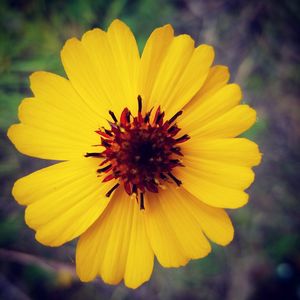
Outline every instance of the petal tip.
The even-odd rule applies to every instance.
[[[89,273],[82,268],[81,269],[81,265],[77,260],[76,263],[76,273],[78,277],[81,282],[85,282],[85,283],[93,281],[96,277],[96,274],[91,274],[91,272],[89,272]],[[77,251],[76,252],[77,254]]]
[[[145,282],[149,281],[149,278],[145,280],[141,281],[137,281],[127,280],[125,277],[124,281],[124,285],[128,288],[132,289],[136,289],[143,285]]]
[[[174,29],[172,25],[168,23],[169,24],[166,24],[161,27],[157,28],[157,30],[164,31],[166,31],[172,34],[173,36],[174,32]]]
[[[235,234],[234,228],[231,221],[230,222],[230,229],[231,229],[229,233],[227,233],[226,237],[222,240],[220,240],[219,239],[218,244],[224,247],[228,245],[233,241],[234,237],[234,232]]]
[[[76,47],[79,43],[80,45],[80,41],[75,37],[68,39],[65,43],[61,50],[61,55],[62,57],[65,53],[66,52],[70,50],[69,48]]]
[[[104,281],[103,282],[109,285],[118,285],[122,280],[122,278],[119,278],[111,276],[111,274],[105,275],[107,274],[98,274],[100,278]]]
[[[109,32],[113,30],[118,30],[122,28],[127,29],[129,29],[130,30],[128,25],[119,19],[114,19],[110,24],[108,28],[107,32]]]
[[[211,62],[214,60],[215,55],[215,51],[213,46],[206,44],[202,44],[200,45],[196,48],[200,50],[198,51],[204,51],[206,52],[208,57]]]
[[[259,151],[259,147],[257,145],[258,151],[257,160],[254,165],[254,166],[258,166],[261,162],[264,154],[263,153]]]
[[[246,205],[249,201],[249,194],[244,192],[244,199],[242,199],[235,205],[231,207],[227,207],[230,209],[235,209],[240,208]]]
[[[107,33],[102,30],[103,29],[97,28],[93,28],[93,29],[86,31],[82,36],[81,40],[84,44],[88,42],[89,39],[95,37],[95,38],[99,36],[98,35],[106,34]]]
[[[13,197],[16,201],[17,203],[21,205],[25,205],[25,202],[21,200],[23,199],[23,198],[20,193],[20,180],[22,179],[18,179],[14,184],[12,188],[11,193]]]
[[[44,71],[36,71],[32,73],[29,76],[30,86],[37,80],[41,79],[40,78],[45,76],[45,73],[48,73]]]
[[[35,235],[35,239],[41,244],[45,246],[52,247],[57,247],[62,245],[63,243],[55,241],[55,240],[44,237],[40,232],[41,231],[37,231]],[[25,223],[31,228],[35,230],[28,222]]]
[[[21,125],[19,122],[18,124],[14,124],[9,127],[7,131],[7,136],[11,142],[15,145],[15,141],[17,132],[16,132],[20,126]]]

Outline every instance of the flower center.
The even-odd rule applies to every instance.
[[[134,117],[127,107],[122,111],[119,122],[113,111],[108,111],[113,121],[109,121],[110,129],[103,129],[95,131],[101,136],[101,145],[106,149],[99,153],[87,153],[85,157],[100,157],[105,158],[96,172],[104,174],[103,183],[118,178],[118,182],[106,194],[107,197],[122,184],[126,192],[130,195],[134,195],[140,203],[140,208],[144,210],[144,196],[145,192],[158,193],[159,188],[164,188],[164,182],[170,181],[180,186],[182,182],[174,176],[172,172],[174,168],[183,166],[179,158],[182,154],[179,144],[186,141],[190,138],[187,134],[176,137],[180,130],[175,122],[178,117],[182,114],[182,111],[177,112],[173,117],[168,120],[164,121],[164,114],[158,106],[152,121],[150,119],[153,108],[143,115],[142,112],[142,98],[138,95],[138,115]]]

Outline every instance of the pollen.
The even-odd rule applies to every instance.
[[[184,112],[178,111],[174,116],[164,121],[165,113],[159,106],[151,118],[153,109],[143,114],[142,111],[142,98],[138,96],[138,115],[134,117],[128,108],[124,108],[119,121],[113,112],[109,111],[112,121],[109,121],[110,129],[103,128],[96,131],[101,137],[101,144],[104,148],[103,152],[87,153],[85,156],[101,157],[103,160],[97,172],[103,176],[103,182],[114,180],[119,180],[105,195],[109,197],[113,191],[122,186],[128,195],[135,197],[139,201],[140,209],[144,209],[144,194],[147,192],[158,193],[160,189],[166,189],[165,182],[171,182],[179,186],[183,183],[173,173],[174,168],[184,166],[180,158],[183,155],[181,151],[180,144],[191,138],[186,134],[179,136],[180,129],[176,123],[177,118]]]

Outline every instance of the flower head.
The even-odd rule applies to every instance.
[[[86,32],[80,41],[74,38],[67,41],[61,53],[62,60],[68,79],[46,72],[36,72],[30,78],[33,97],[23,100],[19,108],[20,123],[11,126],[7,134],[19,151],[30,156],[63,161],[19,179],[14,185],[13,196],[22,205],[26,205],[25,218],[27,224],[36,231],[36,239],[44,245],[59,246],[79,236],[76,252],[76,265],[78,275],[82,281],[90,281],[98,275],[108,284],[117,284],[123,279],[128,287],[135,288],[150,279],[155,255],[162,266],[169,267],[183,266],[190,260],[206,256],[211,250],[209,240],[221,245],[227,245],[233,238],[233,226],[224,208],[239,208],[248,202],[248,195],[243,191],[253,182],[254,174],[250,168],[260,163],[261,156],[256,144],[244,138],[236,138],[256,121],[256,112],[247,105],[240,104],[242,96],[238,84],[228,84],[229,73],[227,68],[219,65],[212,67],[214,55],[213,48],[207,45],[194,46],[194,42],[188,34],[174,37],[173,28],[169,25],[156,29],[150,36],[140,58],[136,42],[129,28],[119,20],[114,20],[107,32],[97,29]]]

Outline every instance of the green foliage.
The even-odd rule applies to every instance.
[[[89,0],[61,1],[45,1],[31,0],[29,1],[5,1],[0,7],[0,89],[0,127],[5,131],[11,123],[16,120],[17,107],[22,98],[32,96],[29,87],[28,77],[32,72],[40,70],[50,71],[60,74],[64,74],[60,61],[59,54],[64,42],[69,38],[75,36],[79,38],[87,30],[96,27],[106,28],[114,18],[120,18],[129,24],[137,35],[139,46],[143,47],[147,36],[155,26],[167,23],[172,17],[172,6],[167,1],[159,2],[150,0],[140,1],[117,0],[113,1],[100,0],[96,1]]]
[[[24,224],[22,222],[19,214],[13,214],[15,215],[11,215],[6,218],[2,220],[0,220],[0,247],[7,247],[15,243],[16,236],[18,236],[18,233]]]

